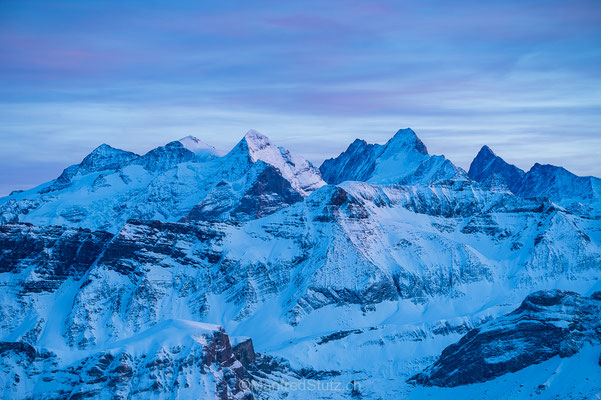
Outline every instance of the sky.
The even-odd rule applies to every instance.
[[[400,128],[412,127],[433,154],[443,154],[466,170],[481,145],[488,144],[498,155],[526,170],[536,162],[564,166],[578,175],[601,175],[601,2],[577,0],[459,1],[291,1],[55,1],[49,2],[0,0],[0,196],[16,189],[26,189],[57,177],[64,168],[77,162],[101,143],[140,153],[190,134],[227,151],[251,128],[266,134],[275,142],[319,165],[325,158],[336,156],[356,138],[382,144]]]

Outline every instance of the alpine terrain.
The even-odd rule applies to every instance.
[[[484,145],[466,172],[441,155],[431,155],[412,129],[401,129],[383,145],[356,140],[341,154],[316,167],[252,129],[228,152],[221,152],[191,135],[140,155],[103,144],[52,181],[0,198],[0,392],[3,399],[382,399],[491,398],[590,399],[601,394],[601,178],[577,176],[558,166],[535,164],[528,172],[508,163]]]

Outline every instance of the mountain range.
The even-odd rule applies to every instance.
[[[601,179],[593,177],[579,177],[560,167],[536,164],[526,172],[506,162],[485,145],[476,156],[467,173],[442,155],[431,155],[412,129],[401,129],[383,146],[356,139],[344,152],[316,167],[252,129],[226,154],[194,137],[186,137],[139,155],[103,144],[51,182],[0,199],[0,384],[4,398],[190,398],[253,399],[424,398],[460,396],[510,398],[546,397],[590,398],[601,392],[599,321],[601,292]]]

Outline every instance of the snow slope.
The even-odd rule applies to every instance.
[[[284,387],[254,389],[253,396],[271,399],[341,399],[358,395],[373,399],[466,395],[472,389],[475,396],[533,393],[566,394],[573,386],[586,397],[595,394],[595,385],[565,369],[585,361],[588,369],[598,345],[584,343],[580,351],[560,360],[553,356],[503,376],[487,376],[484,382],[448,388],[414,386],[406,381],[435,363],[447,347],[490,326],[500,326],[499,344],[488,361],[508,357],[519,322],[505,316],[536,290],[566,289],[589,296],[601,289],[601,220],[590,210],[596,203],[574,210],[544,196],[518,196],[496,177],[496,184],[476,182],[441,156],[430,156],[413,131],[401,130],[383,147],[359,141],[320,169],[329,186],[308,162],[274,145],[269,139],[251,130],[227,155],[203,160],[178,141],[139,156],[105,147],[57,180],[3,200],[0,234],[0,316],[1,387],[6,398],[64,394],[68,387],[80,394],[142,398],[167,398],[169,393],[210,397],[247,396],[240,383],[243,378],[262,385],[284,383]],[[297,388],[302,383],[320,383],[320,391]],[[219,325],[235,339],[225,342],[224,334]],[[204,353],[211,353],[211,363],[204,362]],[[568,315],[559,324],[574,323]],[[338,382],[340,390],[323,385]],[[82,371],[82,382],[73,371]]]
[[[221,218],[229,218],[231,209],[235,209],[248,191],[256,187],[263,171],[270,168],[269,177],[281,177],[280,182],[289,186],[287,201],[275,201],[271,206],[272,212],[304,197],[324,184],[317,170],[307,161],[273,145],[269,139],[255,131],[250,131],[227,155],[217,158],[218,152],[191,136],[152,150],[143,156],[139,156],[103,145],[96,149],[79,164],[68,168],[56,180],[27,191],[13,194],[0,200],[0,222],[18,221],[46,225],[52,224],[100,229],[115,232],[130,218],[154,219],[176,221],[186,216],[194,206],[209,198],[212,203],[218,200]],[[222,194],[224,185],[229,187],[224,199],[215,199],[215,193]],[[253,216],[235,215],[239,218],[248,218]]]

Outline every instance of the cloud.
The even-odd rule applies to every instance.
[[[412,126],[436,153],[444,153],[465,168],[480,145],[487,143],[500,149],[506,158],[527,169],[534,161],[559,163],[578,173],[601,175],[595,159],[599,151],[598,133],[601,126],[601,75],[597,67],[601,62],[601,3],[590,1],[508,1],[483,3],[469,0],[416,2],[376,1],[361,4],[343,1],[263,2],[261,7],[242,1],[209,3],[182,1],[166,5],[138,1],[122,2],[118,5],[99,1],[36,3],[4,1],[0,15],[0,139],[6,144],[0,151],[4,164],[30,165],[39,182],[49,178],[40,171],[60,172],[58,165],[77,162],[90,150],[103,142],[139,152],[191,133],[222,147],[232,146],[248,128],[256,128],[316,162],[340,152],[356,137],[383,142],[398,128]],[[56,167],[41,168],[43,162]]]

